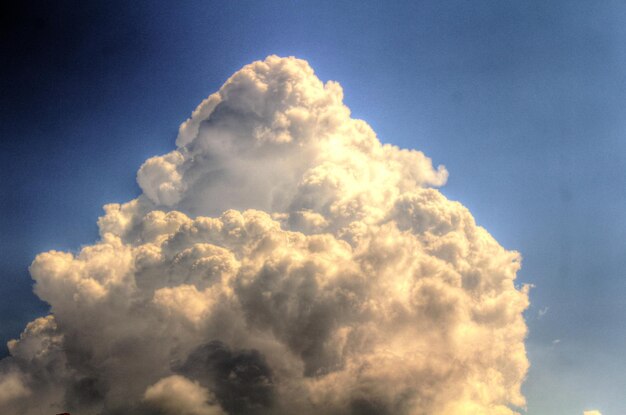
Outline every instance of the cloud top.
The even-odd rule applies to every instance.
[[[36,414],[43,408],[91,414],[407,414],[512,414],[525,403],[520,388],[528,367],[524,344],[526,326],[521,313],[528,305],[527,287],[515,287],[520,254],[503,249],[460,203],[448,200],[435,188],[446,183],[447,172],[420,152],[381,144],[367,123],[351,118],[338,83],[321,83],[305,60],[272,56],[237,71],[219,91],[205,99],[180,128],[175,151],[146,160],[136,176],[144,194],[126,204],[108,204],[99,222],[101,240],[75,254],[53,251],[38,255],[31,267],[36,294],[51,305],[51,315],[31,321],[19,339],[9,343],[11,356],[0,363],[0,408],[11,413]]]

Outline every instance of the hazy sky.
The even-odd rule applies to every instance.
[[[0,246],[0,334],[3,342],[18,335],[26,322],[45,313],[46,307],[33,296],[27,268],[37,253],[51,249],[74,250],[97,239],[96,220],[104,203],[128,201],[139,194],[134,175],[145,158],[170,151],[179,125],[196,105],[243,65],[271,54],[292,55],[308,60],[322,80],[339,80],[354,117],[365,119],[383,141],[420,150],[450,171],[448,183],[441,191],[450,198],[461,201],[505,248],[520,250],[524,259],[519,281],[534,284],[526,320],[530,329],[527,345],[531,368],[524,388],[530,414],[581,413],[583,409],[598,409],[608,415],[626,412],[623,392],[626,388],[626,275],[626,169],[624,132],[626,125],[626,6],[620,2],[524,1],[462,2],[270,2],[132,2],[31,4],[0,12],[3,62],[0,86],[1,185]]]

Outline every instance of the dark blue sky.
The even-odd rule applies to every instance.
[[[26,322],[47,309],[33,296],[27,268],[36,254],[49,249],[74,250],[97,239],[96,220],[104,203],[128,201],[139,193],[135,180],[136,170],[147,157],[172,150],[178,126],[203,98],[216,90],[240,66],[271,54],[292,55],[308,60],[322,80],[339,80],[355,117],[366,119],[383,141],[421,150],[450,170],[450,180],[442,192],[468,206],[480,224],[486,227],[506,248],[521,250],[524,260],[520,281],[535,284],[527,317],[531,333],[527,343],[532,366],[525,388],[530,414],[581,413],[583,408],[601,409],[604,415],[626,413],[626,355],[626,85],[626,6],[623,2],[499,1],[355,2],[255,1],[217,2],[36,2],[0,12],[2,67],[0,83],[1,191],[0,204],[0,337],[3,342],[18,335]]]

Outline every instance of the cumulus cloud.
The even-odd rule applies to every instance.
[[[272,56],[238,70],[216,93],[208,97],[180,127],[175,151],[146,160],[136,176],[143,194],[126,204],[109,204],[98,222],[101,240],[74,253],[52,251],[38,255],[30,268],[37,295],[51,305],[51,314],[29,324],[19,339],[10,343],[11,356],[0,363],[0,409],[7,413],[38,414],[44,408],[88,414],[425,414],[512,414],[525,403],[520,391],[528,366],[524,344],[527,329],[521,313],[528,307],[528,288],[515,286],[520,254],[503,249],[460,203],[448,200],[436,188],[445,184],[447,171],[420,152],[381,143],[367,123],[351,118],[338,83],[321,83],[305,60]]]
[[[24,384],[24,382],[21,377],[18,373],[13,372],[4,374],[0,380],[0,404],[6,404],[16,399],[21,398],[28,396],[30,392]]]
[[[215,400],[208,390],[182,376],[173,375],[158,381],[158,382],[147,389],[144,395],[144,399],[149,406],[163,414],[168,415],[225,415],[219,406],[215,404]]]

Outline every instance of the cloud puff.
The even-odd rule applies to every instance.
[[[152,408],[160,413],[167,415],[223,415],[224,413],[219,406],[214,403],[215,402],[209,391],[199,385],[179,375],[173,375],[160,380],[155,384],[147,388],[144,396],[144,400]]]
[[[322,83],[304,60],[272,56],[238,70],[219,91],[206,99],[180,127],[176,151],[147,160],[137,174],[143,194],[129,203],[108,205],[98,223],[102,239],[74,254],[54,251],[38,255],[31,267],[36,294],[51,305],[51,315],[31,322],[19,339],[10,343],[11,356],[0,363],[0,385],[10,385],[0,397],[0,409],[10,413],[35,414],[46,408],[90,414],[393,414],[514,414],[512,407],[525,405],[520,389],[528,367],[524,344],[527,329],[521,313],[528,307],[528,287],[515,287],[520,254],[503,249],[460,203],[447,200],[435,187],[445,184],[448,174],[420,152],[381,144],[367,123],[351,118],[338,83]]]
[[[584,411],[583,415],[601,415],[601,413],[599,411],[595,410],[591,410],[589,411]]]
[[[30,394],[30,392],[26,387],[20,374],[13,372],[4,374],[4,375],[0,380],[0,404],[6,404],[12,401],[20,398],[24,398]]]

